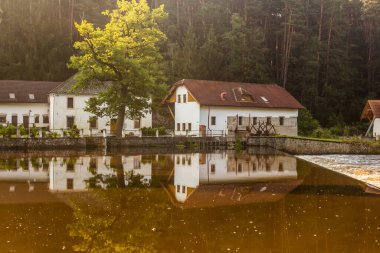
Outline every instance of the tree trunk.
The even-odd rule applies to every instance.
[[[121,105],[119,108],[118,113],[116,125],[116,134],[115,132],[116,137],[120,138],[122,137],[122,133],[124,125],[125,115],[125,110],[126,106],[125,105]]]
[[[329,73],[329,62],[330,52],[332,36],[332,30],[334,17],[330,17],[329,23],[328,38],[327,47],[326,60],[326,64],[325,83],[325,87],[328,87]]]
[[[117,186],[120,188],[125,188],[126,184],[125,183],[125,175],[122,160],[122,156],[112,156],[110,162],[110,166],[116,171],[117,181]]]

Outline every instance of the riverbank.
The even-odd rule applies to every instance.
[[[363,182],[380,188],[380,155],[300,155],[296,157],[306,161],[320,166],[338,173],[345,175]]]
[[[190,137],[182,136],[180,137],[128,137],[124,138],[106,137],[93,137],[71,138],[6,138],[0,139],[0,150],[56,150],[65,149],[76,150],[99,149],[105,149],[110,150],[130,147],[137,148],[179,148],[214,148],[227,147],[229,142],[226,137]],[[233,146],[234,141],[231,142]]]
[[[247,142],[247,146],[264,146],[273,148],[290,154],[297,155],[311,155],[334,154],[380,154],[380,142],[354,141],[319,139],[310,138],[302,137],[287,137],[278,136],[274,137],[252,137],[248,138]]]

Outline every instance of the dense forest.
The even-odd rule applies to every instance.
[[[263,83],[276,83],[290,91],[324,126],[330,126],[341,122],[351,123],[358,120],[366,98],[380,98],[380,0],[149,0],[153,8],[163,3],[170,17],[162,24],[162,29],[166,32],[168,39],[162,47],[168,84],[184,78],[222,80]],[[67,66],[68,59],[74,52],[72,46],[74,41],[80,39],[73,23],[85,19],[102,27],[107,21],[100,11],[114,8],[116,0],[0,0],[0,79],[51,80],[62,81],[74,73]]]

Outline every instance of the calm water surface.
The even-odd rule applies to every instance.
[[[217,151],[210,153],[177,153],[157,154],[153,151],[127,151],[105,155],[101,152],[83,154],[65,153],[0,153],[0,252],[200,252],[380,252],[380,196],[378,192],[362,183],[289,156],[262,149],[237,153],[230,151]]]

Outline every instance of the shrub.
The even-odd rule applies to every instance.
[[[299,134],[303,136],[308,136],[312,135],[315,130],[319,128],[320,128],[320,124],[317,120],[313,118],[312,114],[307,110],[305,109],[299,110],[298,125]]]
[[[75,124],[74,126],[73,124],[73,127],[69,129],[64,131],[65,136],[67,136],[71,138],[78,138],[80,135],[80,131]]]
[[[159,127],[155,128],[149,127],[143,127],[142,129],[141,127],[142,135],[145,136],[155,136],[156,134],[157,129],[159,133],[159,135],[165,135],[166,133],[166,128],[164,127]]]

